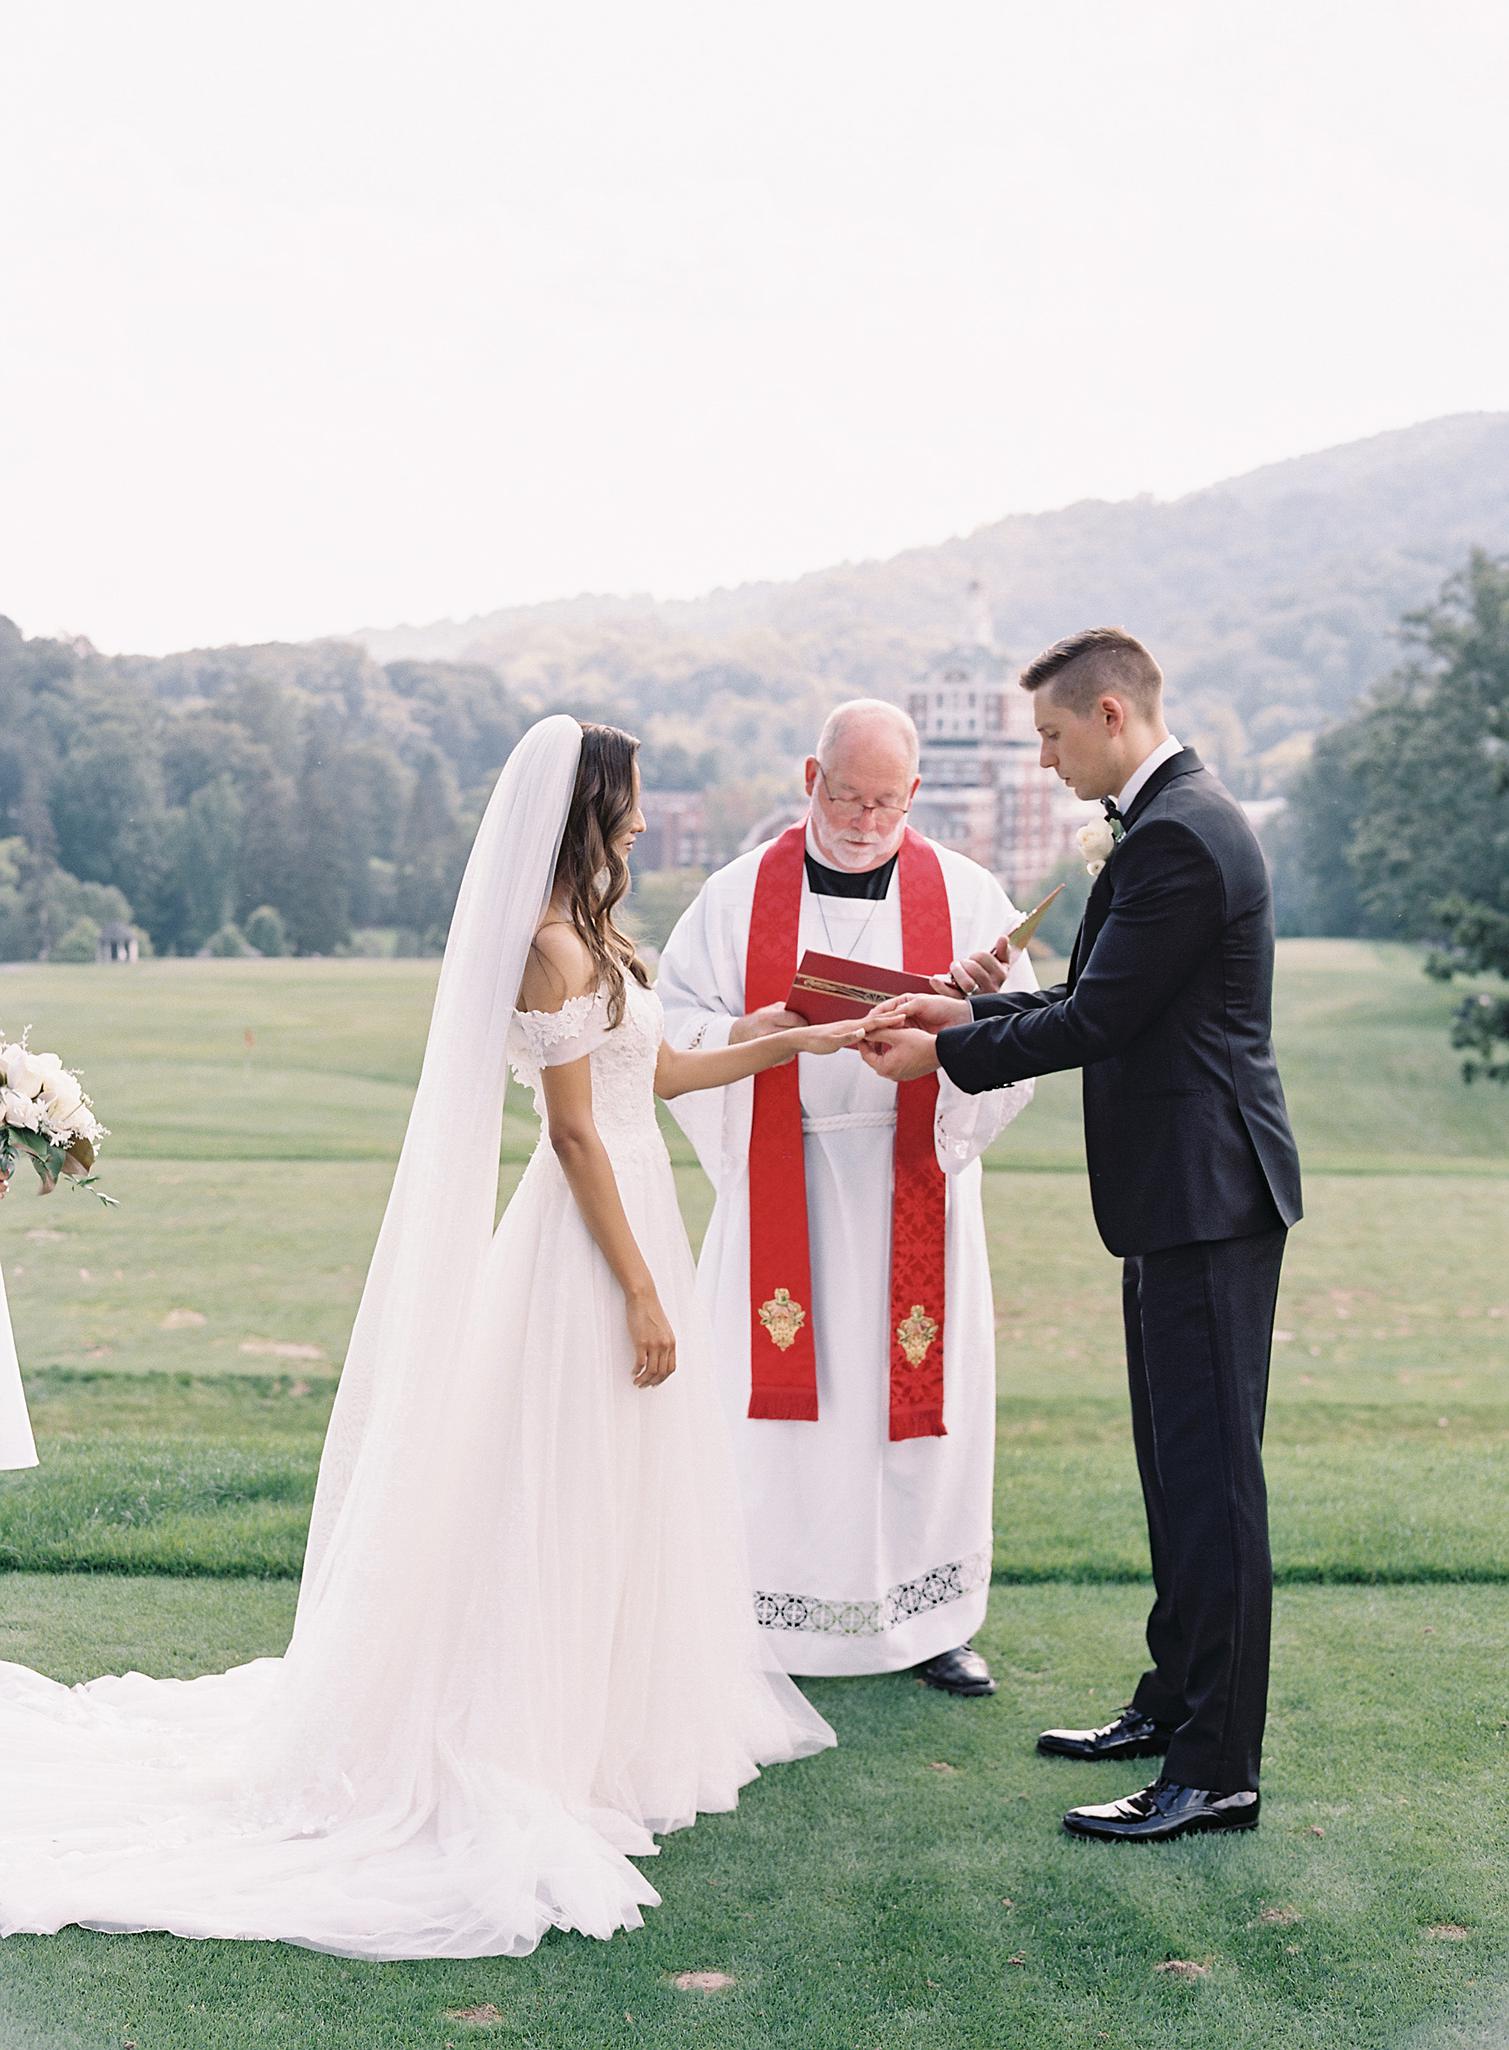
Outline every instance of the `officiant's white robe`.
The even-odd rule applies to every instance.
[[[3,1282],[0,1275],[0,1469],[15,1469],[35,1466],[38,1462],[24,1394]]]
[[[699,1285],[715,1326],[717,1374],[739,1461],[756,1605],[775,1662],[792,1674],[856,1674],[902,1669],[966,1641],[984,1618],[991,1564],[995,1404],[994,1324],[978,1156],[1030,1100],[1032,1083],[970,1097],[941,1075],[935,1142],[947,1179],[944,1437],[888,1439],[890,1241],[896,1089],[848,1052],[799,1059],[820,1418],[817,1422],[750,1420],[749,1151],[754,1082],[676,1097],[671,1104],[718,1196],[699,1265]],[[668,941],[657,978],[671,1045],[721,1047],[744,1008],[744,970],[760,846],[711,877]],[[804,877],[797,952],[812,949],[895,968],[902,965],[899,881],[894,870],[886,900],[814,897]],[[992,944],[1018,917],[995,878],[969,859],[933,842],[943,869],[956,957]],[[1008,987],[1036,987],[1030,961],[1015,963]]]

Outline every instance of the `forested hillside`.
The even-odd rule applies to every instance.
[[[525,718],[500,679],[483,669],[406,662],[381,668],[356,647],[338,643],[215,650],[155,660],[101,657],[86,645],[24,639],[10,621],[0,621],[0,953],[11,959],[64,948],[79,919],[133,918],[159,950],[196,951],[227,925],[270,906],[293,950],[325,953],[349,941],[354,928],[384,924],[431,936],[447,919],[468,825]]]
[[[499,766],[528,719],[558,708],[629,724],[643,736],[649,785],[708,790],[714,856],[724,857],[782,790],[832,702],[860,692],[899,697],[988,605],[998,642],[1019,658],[1076,625],[1114,619],[1145,635],[1165,664],[1175,722],[1244,796],[1282,789],[1320,732],[1396,666],[1401,615],[1428,603],[1474,548],[1509,549],[1509,416],[1471,414],[1283,463],[1170,503],[1087,504],[1014,519],[896,558],[675,603],[597,598],[304,644],[195,650],[162,658],[101,655],[87,643],[30,639],[0,619],[0,959],[90,957],[100,924],[129,920],[161,951],[244,948],[320,953],[379,944],[429,950],[442,938],[469,836]]]

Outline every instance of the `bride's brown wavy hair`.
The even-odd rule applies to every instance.
[[[650,986],[631,939],[616,926],[612,913],[629,888],[629,870],[614,844],[635,811],[635,761],[641,742],[633,735],[612,726],[583,721],[580,760],[555,873],[556,892],[563,897],[570,924],[590,954],[597,971],[597,988],[608,991],[610,1024],[620,1024],[626,1003],[625,975],[630,973],[641,986]]]

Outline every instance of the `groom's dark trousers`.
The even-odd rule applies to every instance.
[[[973,1021],[938,1034],[940,1066],[960,1088],[973,1093],[1070,1067],[1082,1067],[1086,1145],[1094,1214],[1105,1245],[1124,1260],[1123,1303],[1134,1439],[1147,1514],[1155,1597],[1146,1635],[1153,1663],[1137,1687],[1134,1705],[1174,1731],[1164,1770],[1173,1781],[1224,1792],[1257,1788],[1268,1684],[1271,1572],[1261,1448],[1275,1306],[1286,1231],[1301,1215],[1299,1165],[1271,1044],[1273,917],[1267,868],[1246,816],[1188,748],[1158,767],[1128,809],[1125,835],[1094,882],[1064,984],[1043,991],[972,998]]]

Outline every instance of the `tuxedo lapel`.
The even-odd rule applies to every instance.
[[[1129,832],[1149,802],[1172,781],[1178,777],[1200,771],[1204,766],[1196,751],[1190,747],[1186,747],[1158,767],[1139,791],[1128,808],[1123,820],[1125,830]]]
[[[1067,981],[1069,989],[1073,989],[1088,953],[1108,913],[1112,899],[1109,869],[1116,856],[1114,850],[1092,886],[1071,953]],[[1135,797],[1123,818],[1123,838],[1131,830],[1151,799],[1176,778],[1202,770],[1203,764],[1193,748],[1186,747],[1160,765]]]

